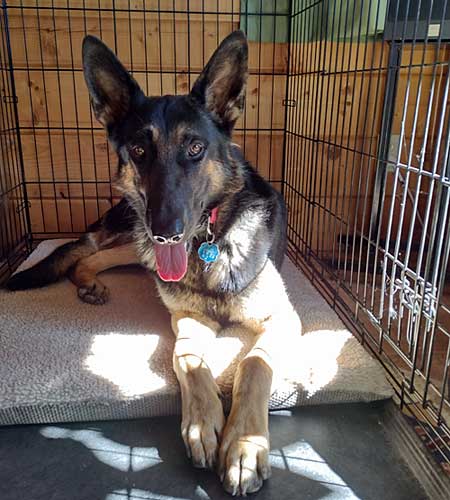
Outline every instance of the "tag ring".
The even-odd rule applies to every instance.
[[[214,242],[215,238],[215,236],[212,230],[211,226],[212,226],[210,217],[208,217],[208,221],[206,231],[207,229],[207,232],[206,241],[211,244]]]

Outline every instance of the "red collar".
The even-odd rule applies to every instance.
[[[214,225],[217,219],[218,213],[218,207],[216,207],[211,210],[210,219],[210,223]]]

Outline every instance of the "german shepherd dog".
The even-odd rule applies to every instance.
[[[268,406],[275,358],[301,331],[300,321],[289,300],[279,273],[286,247],[286,209],[282,197],[244,159],[239,149],[231,140],[233,126],[243,110],[248,69],[248,46],[243,32],[236,31],[223,40],[187,95],[147,97],[109,48],[94,36],[86,36],[83,43],[83,68],[94,114],[103,125],[119,159],[117,181],[124,198],[88,229],[78,241],[65,244],[35,266],[12,277],[7,286],[13,290],[44,286],[68,275],[78,289],[79,298],[91,304],[103,304],[109,293],[96,274],[114,266],[139,263],[154,272],[159,293],[170,314],[176,340],[172,364],[181,387],[182,401],[181,433],[189,456],[196,467],[216,468],[226,491],[234,495],[256,492],[270,475],[269,461]],[[231,326],[254,335],[254,345],[237,367],[233,386],[231,410],[226,421],[217,384],[203,358],[206,346],[221,329]]]

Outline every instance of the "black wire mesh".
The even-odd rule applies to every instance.
[[[287,98],[292,104],[287,113],[284,192],[289,205],[290,254],[346,321],[387,368],[404,409],[414,414],[448,466],[450,461],[449,430],[450,298],[447,289],[449,242],[449,109],[450,11],[447,0],[440,2],[409,1],[319,2],[297,0],[292,3],[292,15],[288,92]]]
[[[17,100],[12,72],[11,46],[9,36],[8,22],[4,2],[0,14],[0,58],[1,76],[0,85],[1,89],[0,100],[1,117],[0,122],[0,219],[0,283],[4,280],[17,265],[26,253],[23,252],[29,247],[30,229],[29,223],[28,202],[24,182],[23,167],[20,134],[17,111]]]
[[[254,31],[250,46],[249,96],[244,116],[237,125],[235,139],[243,148],[249,160],[254,162],[265,176],[280,186],[284,128],[284,108],[282,103],[286,84],[288,43],[271,43],[278,36],[279,22],[263,23],[262,19],[283,19],[288,24],[287,8],[282,11],[277,5],[268,10],[260,0],[250,5],[234,0],[135,0],[96,0],[88,2],[81,0],[9,0],[4,10],[8,14],[14,72],[17,90],[20,129],[26,169],[25,181],[30,202],[31,233],[35,239],[80,233],[120,198],[111,185],[116,169],[115,158],[106,142],[104,132],[91,114],[81,66],[81,40],[86,33],[95,34],[104,40],[118,55],[147,93],[155,95],[187,92],[209,57],[223,37],[240,26],[244,17]]]
[[[81,67],[81,41],[86,32],[99,36],[113,49],[148,94],[186,93],[221,39],[236,28],[246,30],[250,46],[250,73],[245,114],[237,125],[234,138],[260,172],[284,193],[289,209],[289,254],[386,368],[405,408],[416,416],[449,463],[449,436],[450,294],[447,288],[450,224],[449,100],[450,10],[447,0],[361,0],[91,0],[2,0],[0,30],[1,97],[0,234],[0,283],[29,251],[32,240],[79,234],[120,198],[112,186],[117,162],[90,110]]]

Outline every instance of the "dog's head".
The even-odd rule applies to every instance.
[[[236,31],[223,40],[194,84],[190,94],[179,96],[147,97],[110,49],[94,36],[87,36],[83,43],[83,64],[85,77],[95,115],[107,130],[108,136],[119,156],[118,184],[135,209],[145,229],[155,244],[159,274],[162,279],[177,281],[184,276],[186,269],[186,244],[192,239],[204,211],[219,205],[229,187],[236,183],[236,172],[230,159],[230,136],[234,125],[243,110],[247,77],[248,48],[244,33]]]

